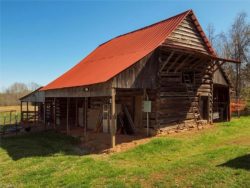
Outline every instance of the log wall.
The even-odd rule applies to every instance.
[[[162,128],[172,125],[176,125],[184,122],[188,120],[194,120],[193,107],[197,107],[200,108],[201,100],[202,95],[208,97],[208,105],[207,103],[208,111],[208,117],[207,119],[210,123],[212,120],[212,88],[213,82],[212,77],[212,73],[210,69],[209,59],[204,59],[200,57],[186,53],[175,53],[172,57],[172,51],[162,51],[161,55],[164,59],[170,61],[166,64],[164,61],[160,63],[160,67],[164,66],[166,67],[160,68],[158,75],[158,86],[156,104],[157,111],[156,115],[157,119],[155,123],[155,127]],[[183,81],[183,73],[192,71],[194,75],[193,86],[193,93],[188,93],[185,83]],[[170,57],[171,56],[171,59],[167,58]]]
[[[191,16],[187,16],[183,21],[177,28],[177,29],[173,31],[171,35],[169,36],[165,42],[165,44],[172,46],[177,46],[189,48],[196,50],[197,50],[204,53],[208,53],[208,49],[200,33],[195,25],[194,21]]]

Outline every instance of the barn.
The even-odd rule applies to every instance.
[[[47,125],[57,129],[63,129],[68,133],[77,128],[85,133],[92,131],[106,133],[111,135],[111,146],[115,146],[115,138],[121,134],[133,134],[144,131],[148,134],[153,130],[160,131],[171,129],[198,127],[206,123],[212,123],[216,121],[230,121],[230,92],[231,84],[221,66],[225,63],[240,63],[235,60],[224,59],[217,56],[201,27],[195,15],[191,9],[180,14],[159,22],[114,38],[99,46],[80,62],[68,71],[44,87],[35,92],[43,92],[43,97],[39,102],[40,119]],[[20,100],[28,103],[29,99],[25,97]]]

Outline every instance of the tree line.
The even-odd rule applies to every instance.
[[[234,87],[234,96],[237,97],[246,99],[250,100],[250,23],[247,16],[246,12],[240,12],[235,18],[233,22],[228,31],[217,33],[215,31],[213,24],[209,24],[207,28],[207,35],[212,45],[216,51],[219,56],[228,59],[232,59],[239,60],[242,64],[233,64],[227,63],[223,65],[223,67]]]
[[[7,88],[0,92],[0,106],[5,106],[18,105],[19,103],[19,98],[20,98],[35,90],[41,86],[33,82],[28,84],[16,82],[17,83],[15,83],[11,85]]]

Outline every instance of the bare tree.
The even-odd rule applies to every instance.
[[[16,82],[7,88],[7,89],[0,93],[0,104],[1,106],[10,105],[15,105],[19,104],[19,98],[20,98],[25,95],[32,91],[37,90],[35,89],[39,88],[39,85],[35,83],[31,83],[27,85],[27,84]]]
[[[28,84],[28,89],[31,91],[33,91],[39,88],[40,87],[41,87],[39,84],[32,82]]]
[[[206,29],[208,38],[212,46],[214,47],[214,42],[216,37],[215,34],[215,30],[214,25],[210,23],[210,25],[209,23]]]
[[[226,70],[230,73],[236,88],[236,95],[239,96],[242,87],[250,83],[250,81],[247,75],[244,75],[248,73],[248,72],[244,70],[249,68],[248,67],[250,54],[250,24],[247,20],[247,14],[243,12],[237,15],[228,33],[223,33],[219,34],[217,39],[216,41],[217,45],[216,46],[217,53],[221,56],[225,58],[229,58],[238,60],[242,63],[235,66],[231,65],[225,65]],[[233,72],[234,74],[236,76],[233,76]]]

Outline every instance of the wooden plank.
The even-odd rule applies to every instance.
[[[54,122],[53,123],[53,128],[56,129],[56,98],[54,98],[53,114],[55,116],[53,118]]]
[[[174,52],[173,50],[169,56],[160,69],[160,71],[161,73],[164,68],[168,63],[174,54]]]
[[[69,106],[70,100],[71,99],[67,98],[67,113],[66,118],[67,124],[66,122],[67,128],[67,135],[69,135],[69,129],[70,131],[69,126]]]
[[[191,54],[188,54],[190,55],[186,55],[188,56],[180,63],[179,64],[175,69],[175,73],[176,72],[183,67],[184,64],[188,61],[191,56]],[[194,59],[194,58],[195,57],[191,58]]]
[[[84,115],[83,113],[84,121],[84,135],[86,139],[87,133],[87,107],[88,99],[89,98],[85,97],[83,102],[83,106],[84,110],[83,109]]]
[[[167,70],[167,72],[171,70],[179,60],[183,55],[179,55],[172,64],[171,63]]]
[[[111,130],[110,129],[111,136],[111,147],[114,148],[116,143],[115,135],[116,131],[116,99],[115,101],[116,96],[116,92],[115,88],[112,88],[112,92],[110,93],[112,93],[111,104],[112,102],[111,106],[112,104],[111,111],[112,120],[111,123],[111,128],[110,126]]]
[[[21,122],[23,122],[23,108],[22,107],[23,103],[22,100],[20,106],[21,118]]]

